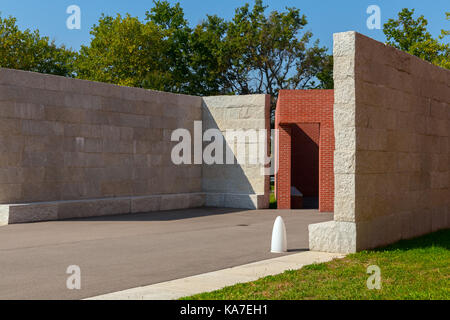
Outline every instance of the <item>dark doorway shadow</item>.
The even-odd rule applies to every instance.
[[[319,197],[315,196],[317,197],[304,197],[303,200],[303,209],[318,209],[319,207]]]
[[[319,149],[320,127],[320,123],[300,123],[292,125],[292,138],[291,142],[292,146],[291,161],[291,185],[301,192],[303,195],[303,203],[301,208],[292,206],[293,209],[319,209]]]

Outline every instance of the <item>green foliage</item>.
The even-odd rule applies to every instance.
[[[441,33],[440,39],[442,39],[446,36],[450,35],[450,30],[442,30]],[[446,12],[446,20],[450,21],[450,12]]]
[[[427,29],[428,22],[423,15],[414,20],[414,9],[410,10],[405,7],[398,15],[398,19],[389,19],[383,29],[387,39],[387,44],[421,58],[444,68],[450,69],[450,44],[440,43],[439,41],[449,34],[449,31],[442,31],[441,35],[438,39],[434,39]],[[449,19],[449,13],[446,13],[447,19]]]
[[[232,91],[225,77],[228,67],[227,55],[224,44],[228,25],[224,20],[216,16],[207,16],[206,20],[196,26],[191,35],[191,64],[192,74],[191,91],[201,95],[207,95],[226,94]]]
[[[286,8],[285,12],[274,11],[267,15],[266,11],[267,7],[263,5],[262,0],[256,0],[252,9],[248,4],[236,9],[235,16],[231,21],[227,22],[215,16],[209,17],[196,31],[198,38],[209,41],[213,40],[213,47],[207,55],[215,59],[209,63],[219,75],[222,93],[244,94],[255,93],[267,93],[276,97],[280,89],[295,89],[331,86],[330,82],[315,84],[319,75],[325,80],[330,73],[330,60],[326,53],[327,49],[319,46],[317,42],[308,47],[312,36],[311,32],[301,32],[307,24],[306,16],[300,14],[300,10],[295,8]],[[208,50],[206,41],[204,47]]]
[[[333,89],[334,87],[333,70],[333,57],[332,55],[328,55],[321,61],[322,65],[321,69],[319,71],[316,76],[320,83],[318,87],[318,88],[323,89]]]
[[[4,18],[0,17],[0,67],[30,71],[65,76],[73,76],[73,63],[77,53],[67,49],[63,46],[58,47],[53,41],[50,41],[48,37],[41,37],[38,30],[32,32],[29,30],[21,31],[16,24],[16,19],[12,17]]]
[[[266,16],[262,0],[256,0],[253,9],[247,4],[237,9],[234,17],[230,22],[215,16],[207,16],[203,22],[191,29],[184,17],[184,12],[178,3],[172,6],[169,2],[157,0],[143,22],[136,18],[128,16],[123,18],[119,15],[115,18],[103,16],[91,32],[93,38],[90,45],[82,47],[77,64],[77,73],[80,78],[182,93],[202,95],[268,93],[276,97],[279,89],[295,89],[299,88],[332,87],[332,63],[324,48],[319,46],[317,42],[308,47],[312,34],[309,32],[299,33],[307,23],[306,18],[296,8],[287,8],[285,12],[280,13],[275,11]]]
[[[280,89],[332,88],[332,58],[326,54],[327,49],[319,46],[318,42],[311,43],[312,33],[304,30],[307,23],[306,17],[297,8],[287,8],[282,12],[274,11],[268,14],[261,0],[256,0],[252,8],[248,3],[237,9],[234,16],[229,22],[217,16],[208,16],[194,28],[190,28],[179,3],[172,5],[167,0],[154,0],[154,6],[148,11],[143,21],[130,15],[102,16],[91,30],[91,41],[89,45],[82,46],[78,54],[57,46],[46,38],[41,38],[38,32],[19,31],[13,18],[1,20],[1,48],[2,66],[33,71],[78,77],[84,79],[171,92],[201,95],[266,93],[276,98]]]
[[[160,54],[162,54],[162,59],[156,69],[167,75],[163,78],[163,91],[183,93],[193,93],[190,89],[190,80],[191,76],[190,67],[190,54],[191,50],[190,37],[192,31],[184,17],[184,13],[178,2],[172,7],[168,1],[158,1],[154,1],[154,6],[151,11],[146,13],[146,23],[155,25],[162,40],[162,45],[160,49]],[[152,87],[152,80],[146,84],[146,87]]]
[[[164,61],[162,36],[155,24],[151,23],[144,24],[134,17],[118,15],[114,18],[109,16],[102,15],[98,24],[94,26],[91,32],[93,38],[89,46],[82,46],[76,65],[76,71],[79,78],[136,87],[150,87],[156,89],[164,89],[164,85],[172,76],[158,68]]]
[[[274,11],[266,14],[267,8],[261,0],[255,0],[253,7],[248,4],[236,9],[234,17],[227,21],[215,15],[209,17],[193,28],[189,26],[179,3],[172,5],[167,0],[155,0],[153,8],[147,12],[144,21],[129,15],[112,17],[103,15],[91,30],[92,40],[88,46],[82,46],[79,54],[56,44],[47,37],[40,37],[39,31],[19,30],[15,18],[0,19],[0,66],[10,68],[67,76],[74,76],[85,79],[172,92],[201,95],[267,93],[276,98],[280,89],[333,88],[333,59],[318,42],[311,43],[312,33],[304,30],[308,19],[296,8],[287,8],[282,12]],[[441,41],[450,35],[450,30],[442,30],[441,35],[435,40],[427,30],[428,21],[422,16],[414,19],[414,11],[405,8],[398,15],[398,19],[391,19],[383,26],[388,44],[445,68],[450,68],[450,44]],[[448,11],[445,18],[450,19]]]
[[[184,17],[183,11],[178,4],[172,7],[167,1],[155,1],[155,7],[147,12],[145,20],[141,21],[136,17],[117,15],[115,18],[103,15],[99,21],[91,30],[92,40],[89,46],[82,46],[77,64],[77,73],[80,78],[137,87],[153,89],[164,91],[182,93],[190,93],[189,83],[190,73],[190,65],[189,61],[190,49],[189,39],[191,31]]]

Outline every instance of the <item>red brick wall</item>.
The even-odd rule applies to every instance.
[[[290,196],[291,174],[291,130],[290,126],[279,125],[277,128],[278,130],[278,143],[279,147],[276,148],[279,155],[278,170],[276,177],[276,186],[275,191],[277,199],[279,209],[290,209],[291,198]],[[281,184],[279,183],[281,180]]]
[[[292,125],[297,124],[318,123],[320,127],[319,150],[319,210],[322,212],[334,212],[334,172],[333,167],[334,137],[333,114],[334,90],[281,90],[278,99],[275,120],[275,128],[279,130],[279,136],[277,149],[278,163],[278,172],[276,176],[276,195],[279,209],[291,209],[290,189],[291,185],[291,137]],[[294,163],[293,165],[301,165],[301,163]]]

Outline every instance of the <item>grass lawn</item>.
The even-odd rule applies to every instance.
[[[272,193],[274,192],[270,193],[270,203],[269,208],[272,209],[277,209],[277,201],[276,201],[274,193]]]
[[[235,300],[265,299],[285,300],[320,299],[450,299],[450,230],[444,230],[415,239],[401,241],[391,246],[350,255],[343,259],[337,259],[327,263],[318,264],[307,266],[299,270],[289,271],[279,275],[266,277],[250,283],[240,284],[209,293],[200,294],[184,299]],[[381,270],[381,290],[368,290],[366,283],[368,278],[367,269],[369,265],[378,265]]]
[[[277,200],[275,199],[274,188],[274,184],[275,183],[271,182],[270,193],[270,204],[269,208],[272,209],[277,209]]]

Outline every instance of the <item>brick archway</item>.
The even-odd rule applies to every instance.
[[[276,149],[278,154],[278,172],[275,179],[275,192],[279,209],[291,209],[291,187],[295,186],[306,195],[312,195],[318,183],[319,208],[320,212],[334,212],[334,173],[333,169],[334,147],[334,135],[333,114],[334,90],[280,90],[275,117],[275,128],[279,130],[278,144]],[[314,175],[309,176],[302,174],[301,165],[310,168],[314,168],[312,161],[317,161],[314,152],[314,142],[318,148],[318,181],[315,181]],[[299,152],[299,147],[304,156],[294,154]],[[301,139],[311,141],[310,146]]]

